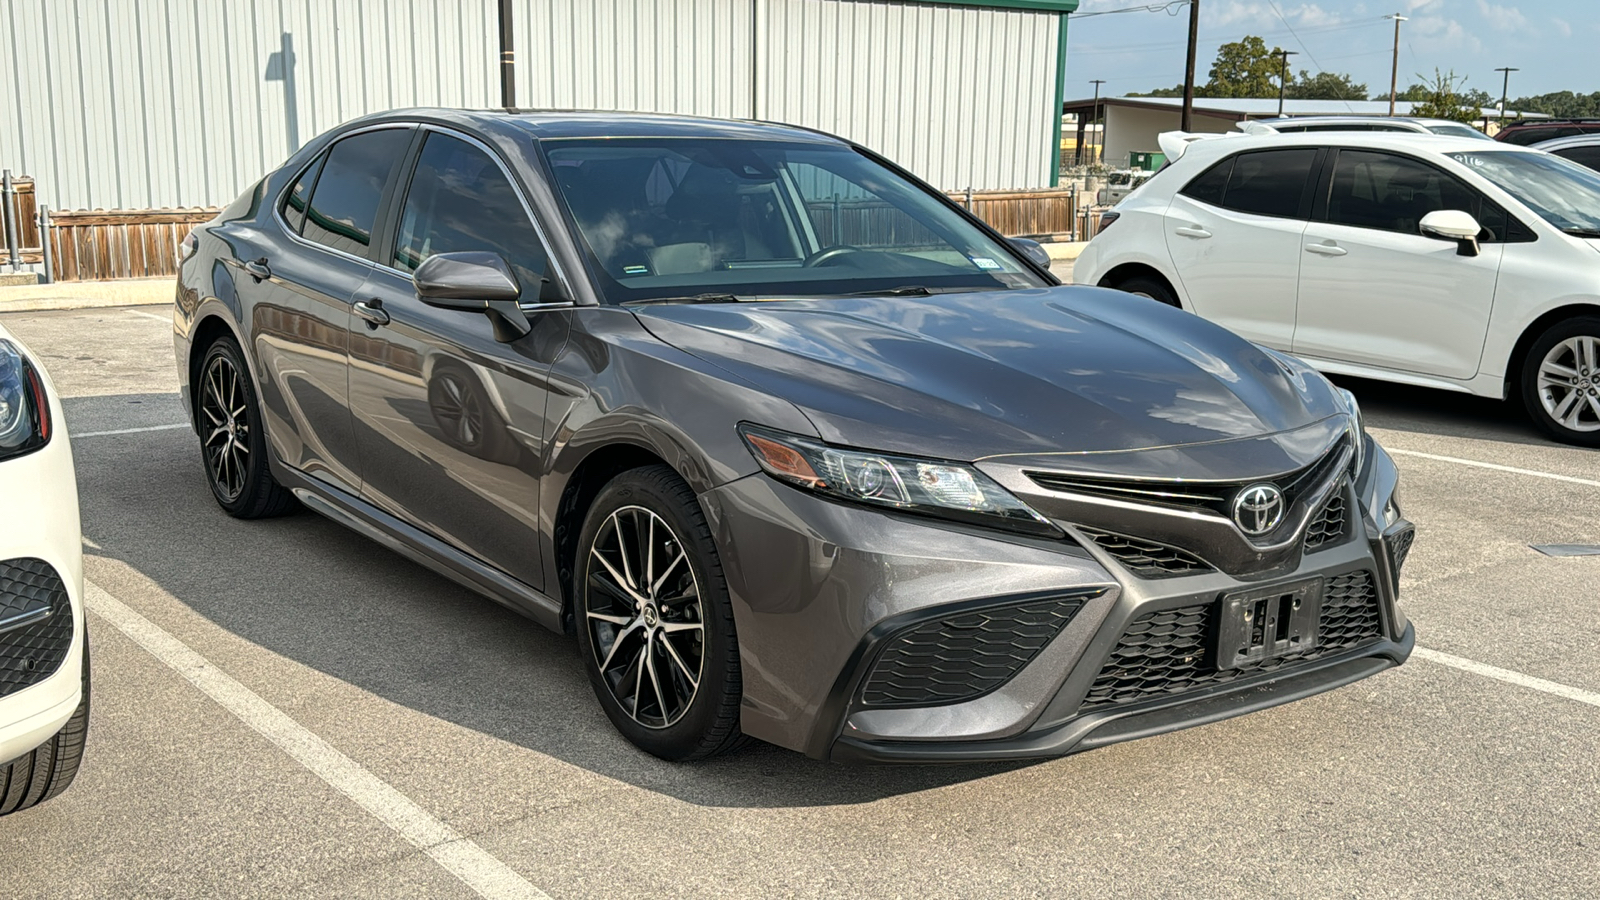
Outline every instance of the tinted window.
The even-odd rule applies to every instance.
[[[1317,155],[1315,147],[1239,154],[1235,159],[1222,202],[1226,208],[1248,213],[1284,217],[1296,217],[1299,213],[1303,194]]]
[[[1556,128],[1529,128],[1527,129],[1507,130],[1501,140],[1502,142],[1515,145],[1524,146],[1550,139],[1560,136]]]
[[[499,253],[509,264],[530,301],[537,297],[547,259],[541,239],[506,174],[486,152],[464,141],[439,133],[430,133],[418,159],[404,203],[391,265],[410,272],[433,254],[464,251],[487,251]]]
[[[1221,206],[1226,187],[1235,159],[1231,157],[1216,164],[1186,185],[1180,193],[1199,201],[1214,205]]]
[[[326,157],[323,153],[305,171],[291,189],[284,203],[283,215],[291,230],[298,234],[302,231],[307,202]]]
[[[1454,178],[1433,167],[1411,158],[1372,151],[1341,150],[1338,154],[1330,187],[1327,218],[1331,223],[1420,235],[1418,224],[1423,216],[1436,210],[1460,210],[1476,215],[1479,211],[1477,194]]]
[[[386,129],[360,134],[340,140],[330,150],[314,188],[302,232],[307,239],[359,256],[366,256],[383,190],[394,164],[404,151],[411,136],[410,129]]]
[[[1595,170],[1600,171],[1600,145],[1593,146],[1574,147],[1553,151],[1558,155]]]

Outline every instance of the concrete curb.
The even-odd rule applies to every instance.
[[[1055,242],[1053,243],[1046,243],[1042,245],[1052,260],[1060,261],[1065,260],[1076,260],[1088,242]]]
[[[0,286],[0,313],[80,309],[89,308],[172,304],[175,295],[176,279],[170,277],[94,282],[72,282],[32,285]]]

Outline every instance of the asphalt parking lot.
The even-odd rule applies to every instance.
[[[473,896],[629,897],[1372,896],[1595,897],[1600,884],[1600,558],[1544,557],[1529,544],[1600,544],[1600,453],[1551,444],[1502,405],[1460,396],[1348,380],[1403,472],[1402,500],[1421,533],[1403,584],[1420,651],[1407,666],[1285,708],[1034,765],[874,768],[822,763],[760,744],[711,763],[678,767],[641,754],[615,733],[596,705],[573,644],[312,513],[253,523],[229,519],[213,504],[202,475],[196,437],[181,424],[166,309],[141,308],[5,314],[0,320],[42,356],[65,398],[81,494],[96,692],[85,768],[66,795],[0,823],[0,896],[122,896]]]

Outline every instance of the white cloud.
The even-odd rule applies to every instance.
[[[1552,18],[1551,21],[1562,38],[1570,38],[1573,33],[1572,26],[1565,20],[1558,18]]]
[[[1407,30],[1404,34],[1408,36],[1417,51],[1424,54],[1448,51],[1480,52],[1483,48],[1482,42],[1454,19],[1433,15],[1414,16],[1406,25]]]
[[[1525,32],[1532,33],[1536,31],[1518,7],[1491,3],[1486,0],[1475,0],[1480,15],[1488,26],[1497,32],[1504,33]]]
[[[1202,12],[1207,25],[1232,25],[1241,23],[1252,26],[1260,26],[1265,30],[1274,26],[1281,28],[1283,23],[1271,3],[1260,0],[1226,0],[1218,5],[1205,7]],[[1317,3],[1302,3],[1296,4],[1279,0],[1277,7],[1292,26],[1318,26],[1340,24],[1346,20],[1342,15],[1325,9]]]

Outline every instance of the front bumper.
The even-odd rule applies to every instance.
[[[1375,449],[1362,482],[1343,488],[1357,510],[1342,538],[1261,580],[1241,580],[1218,570],[1172,578],[1137,577],[1106,554],[1067,542],[1015,536],[833,503],[760,476],[744,478],[701,495],[719,545],[734,605],[745,684],[741,726],[752,736],[820,758],[941,762],[1050,757],[1227,718],[1329,690],[1404,662],[1415,636],[1397,601],[1397,571],[1412,530],[1391,504],[1396,478],[1388,456]],[[1215,642],[1215,616],[1225,594],[1310,582],[1370,586],[1370,595],[1328,622],[1332,631],[1316,651],[1218,675],[1204,660],[1193,660],[1179,680],[1144,691],[1108,691],[1105,672],[1141,624],[1183,615],[1208,646]],[[943,681],[982,677],[994,675],[968,696],[936,697]],[[890,653],[905,665],[883,678]]]

